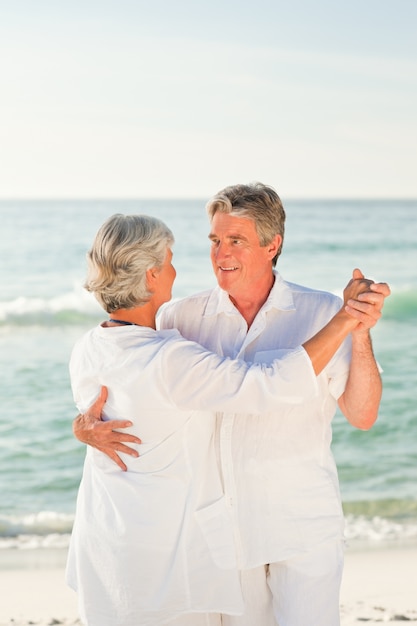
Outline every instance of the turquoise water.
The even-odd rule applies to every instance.
[[[99,306],[82,288],[85,271],[85,253],[102,221],[115,212],[153,214],[165,220],[177,236],[173,259],[179,274],[173,291],[176,298],[214,285],[209,259],[208,224],[203,201],[50,201],[0,202],[1,295],[0,300],[0,395],[2,408],[0,422],[0,547],[43,547],[67,545],[85,450],[72,436],[71,423],[76,413],[70,390],[67,365],[71,349],[76,338],[104,316]],[[340,293],[354,267],[359,266],[367,276],[390,283],[393,295],[387,300],[383,318],[373,332],[374,350],[383,369],[384,393],[378,422],[370,432],[354,431],[340,415],[335,417],[333,450],[338,464],[349,538],[370,544],[383,541],[417,540],[417,201],[290,201],[285,202],[287,213],[286,239],[278,267],[286,279]]]

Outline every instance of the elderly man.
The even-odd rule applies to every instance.
[[[241,421],[232,413],[218,415],[217,444],[224,486],[234,524],[236,545],[245,601],[245,615],[223,617],[224,626],[337,626],[339,622],[339,592],[343,563],[343,519],[336,468],[331,452],[331,421],[338,405],[349,422],[357,428],[369,429],[377,418],[382,386],[372,347],[369,331],[380,318],[384,299],[390,292],[387,284],[374,284],[347,309],[360,323],[318,377],[319,395],[308,403],[284,408],[279,415],[253,415]],[[176,328],[185,336],[220,354],[253,362],[271,362],[277,349],[297,347],[325,325],[341,306],[340,300],[331,294],[286,282],[274,268],[281,251],[284,237],[285,212],[275,189],[259,184],[228,186],[211,199],[207,206],[210,222],[211,258],[218,285],[212,290],[171,303],[162,311],[160,328]],[[79,439],[100,448],[123,467],[116,451],[129,452],[125,443],[135,440],[126,434],[112,432],[112,424],[94,422],[99,404],[86,415],[76,418],[73,430]],[[354,270],[354,279],[363,277],[359,270]]]

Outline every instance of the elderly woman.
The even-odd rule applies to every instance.
[[[98,232],[88,258],[89,265],[86,288],[94,294],[110,317],[80,339],[73,349],[70,365],[71,381],[76,404],[83,413],[92,402],[102,384],[110,389],[104,419],[129,418],[133,424],[131,432],[141,437],[137,459],[126,455],[127,472],[123,472],[106,456],[93,448],[88,448],[80,487],[67,567],[67,583],[78,592],[81,619],[87,626],[133,626],[169,623],[184,626],[216,625],[221,623],[219,613],[237,614],[243,611],[232,530],[218,470],[213,440],[216,410],[251,413],[271,410],[280,403],[296,403],[304,401],[316,394],[316,377],[357,322],[342,310],[319,334],[297,349],[280,353],[271,367],[222,358],[185,339],[175,330],[156,331],[155,319],[159,307],[170,299],[176,273],[172,263],[173,234],[160,220],[146,216],[117,214],[108,219]],[[356,296],[365,287],[352,280],[345,292],[345,299]]]

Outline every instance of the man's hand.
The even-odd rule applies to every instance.
[[[79,415],[73,420],[73,432],[76,438],[85,443],[99,450],[109,456],[124,472],[128,468],[116,452],[122,452],[135,457],[139,456],[136,450],[124,444],[126,443],[135,443],[140,444],[141,440],[136,436],[126,433],[121,433],[113,430],[127,428],[132,426],[132,422],[128,420],[116,420],[102,421],[101,414],[108,395],[107,388],[103,386],[97,399],[89,408],[85,414]]]
[[[353,332],[359,331],[368,332],[378,321],[381,317],[385,298],[389,296],[391,292],[387,283],[378,283],[365,279],[363,273],[358,269],[353,270],[353,278],[345,289],[344,293],[345,305],[345,311],[357,320],[358,324]],[[351,290],[355,284],[364,288],[357,295],[352,297]]]

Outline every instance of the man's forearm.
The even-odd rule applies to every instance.
[[[324,327],[313,337],[303,344],[303,346],[310,358],[316,376],[320,374],[351,331],[357,326],[357,321],[351,317],[342,309],[330,320],[328,324]]]
[[[369,331],[361,332],[352,332],[352,356],[349,375],[344,393],[339,400],[339,406],[345,416],[352,425],[358,428],[366,430],[372,427],[377,418],[382,392],[382,383],[377,364],[373,352],[372,343]]]

